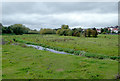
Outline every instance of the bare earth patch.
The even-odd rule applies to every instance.
[[[56,69],[56,71],[61,72],[59,71],[64,71],[64,69]]]

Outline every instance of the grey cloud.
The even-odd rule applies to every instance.
[[[100,27],[101,26],[106,26],[117,25],[117,16],[118,4],[114,2],[115,3],[111,2],[48,2],[50,3],[46,2],[42,3],[42,2],[37,3],[33,2],[7,2],[9,3],[4,2],[2,8],[3,12],[2,10],[3,17],[2,18],[3,25],[7,25],[14,24],[18,23],[27,25],[28,26],[33,29],[34,28],[38,29],[42,27],[55,28],[60,27],[60,25],[65,24],[67,24],[73,27],[74,26],[82,26],[86,27],[90,26],[91,27],[96,26]],[[36,25],[38,26],[35,26]]]
[[[3,14],[11,14],[22,13],[33,14],[31,13],[35,14],[34,13],[42,14],[46,14],[61,13],[77,12],[95,13],[117,13],[118,5],[118,3],[112,2],[46,2],[42,3],[42,2],[37,3],[33,2],[26,2],[22,3],[24,2],[19,3],[13,2],[15,3],[10,2],[12,3],[8,2],[10,3],[3,3]]]
[[[74,3],[70,2],[65,2],[67,3],[46,3],[48,7],[56,8],[56,11],[59,10],[58,12],[77,12],[75,11],[80,12],[84,12],[93,13],[91,12],[96,13],[116,13],[118,8],[117,9],[118,3],[108,2],[109,3],[101,2],[72,2]]]

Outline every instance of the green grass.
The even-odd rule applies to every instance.
[[[2,35],[0,35],[0,81],[2,78],[2,43],[1,45],[2,39]]]
[[[3,70],[2,78],[5,79],[115,79],[118,73],[118,61],[109,59],[105,59],[87,58],[88,57],[95,57],[102,58],[97,56],[103,56],[109,56],[114,58],[118,56],[118,35],[98,35],[98,38],[90,38],[65,36],[51,35],[42,35],[36,34],[38,35],[29,34],[31,35],[3,35],[3,39],[8,42],[6,43],[8,44],[1,46],[3,47],[2,52],[3,52],[2,59],[3,64],[2,66]],[[85,51],[87,52],[86,57],[84,57],[73,55],[68,55],[58,54],[47,51],[43,51],[35,49],[30,47],[26,47],[24,44],[16,45],[10,45],[13,43],[17,43],[13,41],[13,38],[18,39],[20,39],[18,43],[20,42],[33,44],[40,45],[44,47],[51,48],[56,50],[69,52],[78,54],[79,50],[81,51]]]
[[[26,34],[28,35],[4,35],[3,37],[8,40],[12,40],[12,38],[19,38],[21,42],[26,43],[23,41],[33,42],[30,44],[37,44],[37,45],[41,44],[41,46],[51,48],[56,50],[63,51],[70,53],[80,54],[79,50],[80,51],[84,51],[88,53],[85,55],[84,56],[96,58],[96,57],[101,59],[104,58],[108,58],[108,57],[112,59],[117,59],[118,57],[118,45],[119,47],[118,40],[118,35],[98,35],[98,38],[94,38],[90,37],[92,38],[78,37],[66,36],[50,35],[42,35],[36,34],[38,35],[34,34],[35,35],[31,34]]]
[[[3,79],[115,79],[116,76],[118,72],[118,61],[114,60],[106,59],[103,60],[90,58],[83,57],[72,55],[68,55],[58,54],[46,51],[42,51],[29,47],[22,47],[22,46],[6,44],[7,45],[3,45],[3,51],[2,49],[3,54],[2,57],[2,61],[3,65],[2,66],[3,70],[2,70],[3,72],[2,77],[3,75]],[[9,38],[8,39],[9,41]]]
[[[15,36],[14,35],[10,37],[17,37],[22,39],[23,40],[30,41],[36,43],[40,43],[54,47],[67,48],[75,50],[85,51],[89,53],[101,54],[109,56],[118,56],[118,35],[98,35],[98,38],[91,38],[93,37],[89,38],[79,37],[66,36],[50,35],[31,35],[33,34],[29,35]]]
[[[116,60],[120,59],[120,57],[116,56],[109,56],[100,54],[88,53],[78,50],[76,50],[65,48],[56,47],[52,47],[48,45],[46,45],[42,43],[36,43],[28,41],[25,41],[17,38],[17,39],[14,40],[17,42],[19,42],[27,44],[38,45],[39,47],[39,45],[46,48],[50,48],[58,51],[62,51],[76,55],[85,56],[85,57],[94,58],[103,59],[107,58],[111,59]]]

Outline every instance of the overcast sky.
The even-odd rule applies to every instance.
[[[61,28],[59,27],[63,24],[66,24],[70,26],[70,28],[79,27],[85,28],[90,27],[101,27],[114,26],[118,25],[118,3],[116,2],[3,2],[2,7],[2,24],[6,26],[14,24],[23,24],[32,29],[37,29],[39,30],[41,28]]]

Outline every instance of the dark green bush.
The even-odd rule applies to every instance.
[[[50,29],[41,29],[40,32],[40,34],[56,34],[56,30]]]
[[[59,47],[58,50],[59,51],[63,51],[63,49]]]
[[[112,56],[109,58],[114,60],[118,58],[115,56]]]
[[[75,56],[76,55],[80,55],[80,51],[74,51]]]
[[[68,53],[69,53],[69,49],[65,48],[64,51]]]
[[[69,53],[72,53],[70,54],[74,53],[74,50],[69,50]]]

